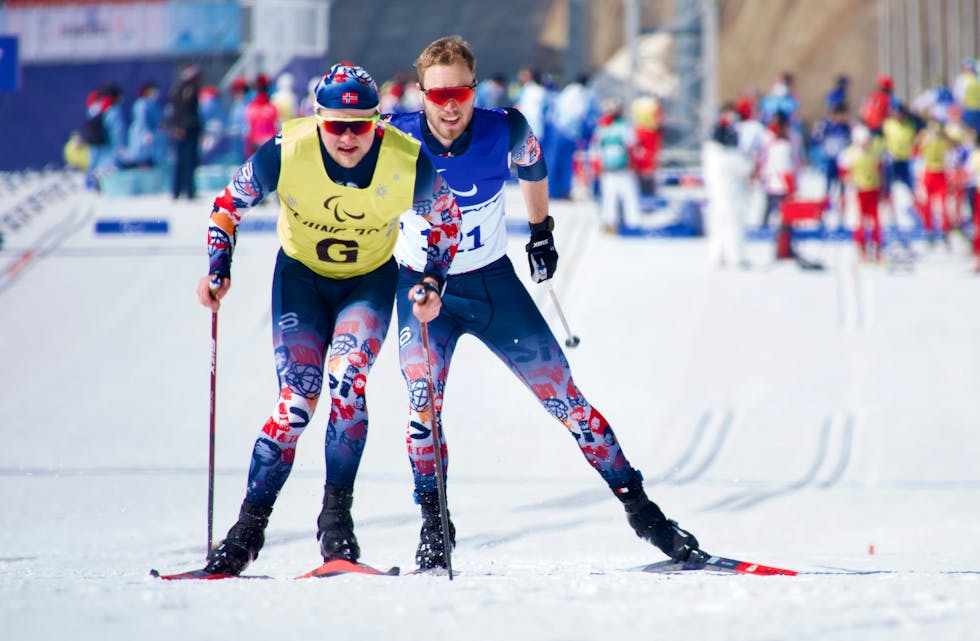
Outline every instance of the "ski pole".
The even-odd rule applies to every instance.
[[[579,336],[573,335],[563,312],[557,296],[551,283],[549,281],[548,286],[549,293],[552,299],[566,334],[566,338],[565,343],[566,347],[573,348],[577,346],[580,342]]]
[[[211,348],[210,371],[210,417],[209,440],[208,479],[207,510],[207,553],[211,552],[213,540],[213,525],[215,445],[216,423],[216,374],[218,310],[213,310],[211,317]],[[216,276],[210,283],[212,293],[220,287],[221,281]]]
[[[427,322],[421,322],[421,333],[427,383],[431,422],[430,427],[433,443],[437,494],[443,538],[443,549],[449,580],[453,580],[453,574],[451,562],[451,535],[446,494],[446,484],[442,456],[442,442],[441,435],[436,417],[435,398],[435,387],[432,374],[428,333],[428,326]],[[415,300],[420,303],[427,295],[424,289],[419,288],[415,294]]]
[[[548,290],[566,334],[565,345],[569,348],[573,348],[579,345],[580,341],[579,337],[573,334],[566,319],[550,279],[548,283]],[[538,278],[538,282],[548,280],[546,277],[547,271],[543,263],[537,263]]]

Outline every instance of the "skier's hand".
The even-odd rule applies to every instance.
[[[230,278],[221,278],[213,274],[200,278],[196,291],[199,302],[204,306],[207,307],[213,312],[217,311],[220,307],[220,301],[227,293],[231,285]]]
[[[525,248],[527,253],[531,276],[534,282],[540,283],[553,277],[557,268],[558,256],[552,233],[554,226],[554,219],[549,215],[543,222],[530,224],[530,239]]]
[[[440,289],[437,284],[433,279],[423,279],[419,284],[414,287],[408,292],[409,300],[413,301],[413,313],[421,323],[426,323],[436,318],[439,314],[442,305]]]

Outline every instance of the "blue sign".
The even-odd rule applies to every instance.
[[[0,92],[9,92],[18,91],[21,86],[21,77],[18,53],[18,37],[11,35],[0,35]]]
[[[167,234],[169,231],[169,224],[167,220],[163,219],[146,220],[136,219],[127,220],[113,219],[100,219],[96,221],[94,232],[98,234],[129,235],[160,234]]]

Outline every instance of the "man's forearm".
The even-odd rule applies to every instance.
[[[519,180],[522,193],[525,202],[530,224],[539,223],[544,221],[548,215],[549,200],[548,193],[548,183],[546,178],[539,181],[533,181]]]

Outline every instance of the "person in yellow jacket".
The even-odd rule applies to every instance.
[[[847,183],[851,186],[856,194],[860,215],[860,219],[853,232],[853,236],[861,258],[877,261],[881,257],[882,235],[878,206],[882,188],[882,150],[877,138],[873,139],[867,127],[860,125],[852,129],[852,144],[843,152],[840,163]],[[868,232],[870,227],[870,250],[869,252]]]
[[[917,129],[915,120],[912,115],[904,105],[898,103],[883,123],[882,141],[884,146],[886,198],[891,199],[895,197],[894,188],[896,182],[903,184],[908,188],[910,195],[916,193],[910,165],[916,143]]]
[[[90,163],[90,152],[89,145],[83,141],[78,131],[72,131],[67,142],[63,148],[63,156],[66,167],[75,168],[84,171],[88,170]]]
[[[287,120],[276,137],[260,146],[213,203],[208,238],[210,268],[196,286],[199,302],[215,312],[231,286],[230,267],[242,210],[255,205],[275,190],[280,204],[277,231],[281,245],[272,280],[272,329],[280,397],[254,444],[245,497],[238,519],[222,542],[209,552],[204,573],[213,578],[238,575],[259,555],[272,507],[292,468],[297,442],[313,415],[322,391],[329,395],[325,445],[326,473],[323,507],[317,520],[317,537],[323,559],[356,562],[360,554],[350,512],[354,482],[367,434],[366,379],[389,330],[399,271],[393,255],[402,213],[414,211],[427,227],[427,252],[416,287],[412,288],[413,312],[420,322],[429,322],[440,314],[442,289],[459,241],[460,213],[452,193],[416,140],[394,128],[379,122],[377,85],[368,73],[349,62],[334,65],[316,86],[314,116]]]
[[[947,165],[951,143],[940,122],[936,120],[930,120],[924,130],[919,133],[917,140],[918,153],[922,161],[922,185],[924,196],[919,205],[921,216],[931,244],[935,239],[935,226],[933,212],[933,204],[938,201],[941,214],[941,236],[945,242],[951,227],[947,202],[948,192]]]

